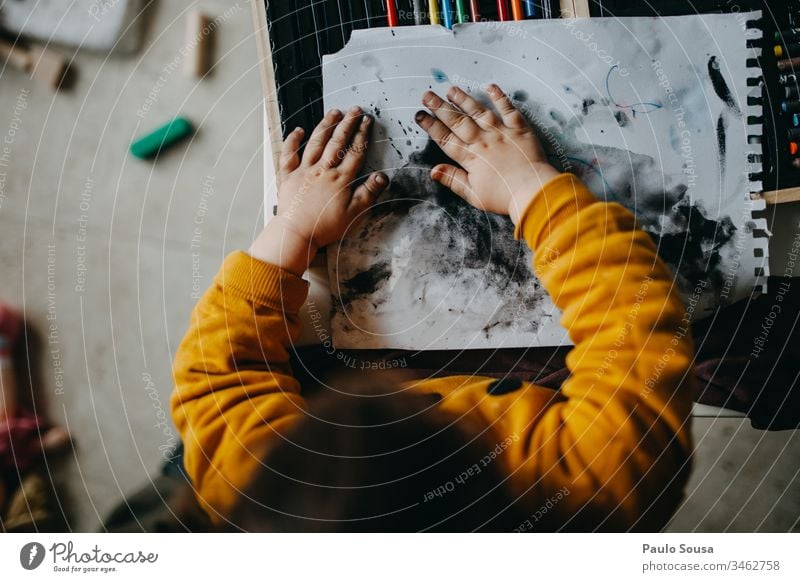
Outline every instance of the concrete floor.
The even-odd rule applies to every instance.
[[[249,3],[206,0],[194,3],[215,16],[239,6],[216,32],[216,66],[211,76],[199,82],[163,68],[177,58],[184,39],[183,14],[189,3],[157,2],[151,10],[145,50],[130,58],[79,53],[74,58],[79,75],[73,89],[55,94],[17,72],[4,70],[0,84],[0,139],[10,140],[5,182],[0,181],[0,273],[0,297],[23,311],[29,324],[31,344],[40,347],[30,364],[31,376],[53,420],[66,424],[76,439],[74,452],[53,468],[54,479],[63,493],[63,504],[76,531],[93,530],[120,499],[146,483],[175,443],[175,429],[166,422],[171,384],[170,362],[186,326],[194,289],[206,287],[226,253],[246,247],[260,227],[262,212],[262,96]],[[800,445],[796,432],[764,433],[750,429],[746,420],[695,420],[698,445],[696,467],[685,504],[670,528],[677,531],[797,531],[800,512]],[[126,151],[132,137],[158,126],[180,112],[200,126],[193,142],[176,148],[154,164],[133,159]]]

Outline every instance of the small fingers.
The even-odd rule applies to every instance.
[[[476,124],[483,129],[490,129],[499,126],[500,122],[495,113],[465,92],[460,87],[454,86],[449,91],[447,95],[448,99],[457,105],[461,110],[470,115]]]
[[[460,162],[464,160],[468,152],[468,146],[461,140],[441,121],[424,111],[418,111],[414,118],[416,122],[439,146],[449,157],[456,161]]]
[[[354,191],[350,204],[350,209],[360,212],[369,207],[374,201],[377,196],[385,190],[389,183],[388,179],[384,173],[377,172],[372,174],[360,185]]]
[[[343,115],[341,111],[334,109],[327,112],[324,118],[314,129],[306,145],[302,161],[306,165],[312,165],[318,162],[326,146]]]
[[[372,125],[372,118],[367,115],[363,115],[361,121],[344,158],[341,163],[340,168],[343,172],[358,173],[363,165],[369,140],[369,132]]]
[[[294,171],[300,165],[299,149],[301,145],[304,133],[303,128],[297,127],[285,139],[282,146],[279,166],[280,174],[284,176]]]
[[[472,204],[471,198],[472,192],[469,183],[468,173],[464,170],[455,166],[448,164],[440,164],[431,169],[431,178],[440,183],[471,204]]]
[[[338,166],[344,158],[346,154],[354,133],[359,127],[362,117],[362,111],[360,107],[356,106],[349,110],[347,114],[344,118],[336,127],[321,156],[320,161],[330,167]]]
[[[527,123],[524,117],[498,85],[493,84],[488,87],[488,93],[494,105],[500,114],[502,120],[505,125],[510,128],[519,129],[526,127]]]
[[[452,104],[445,101],[433,91],[427,91],[423,96],[423,104],[430,109],[436,117],[440,120],[460,139],[466,143],[472,143],[479,135],[481,130],[471,117]]]

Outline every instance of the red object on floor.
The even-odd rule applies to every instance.
[[[0,356],[4,355],[8,356],[13,349],[21,330],[21,321],[17,314],[5,304],[0,301]]]

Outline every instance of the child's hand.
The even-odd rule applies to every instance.
[[[448,103],[429,90],[423,97],[423,103],[432,111],[433,115],[423,111],[417,112],[416,121],[461,168],[448,164],[440,164],[432,169],[431,176],[479,209],[500,214],[508,214],[515,224],[533,197],[547,181],[559,175],[558,171],[550,165],[538,139],[524,117],[497,85],[489,85],[488,93],[500,117],[456,86],[447,93]]]
[[[355,106],[344,116],[339,110],[330,110],[309,138],[302,158],[297,154],[303,138],[303,130],[298,128],[287,137],[283,145],[280,167],[280,183],[277,215],[267,226],[249,249],[253,257],[280,266],[301,275],[319,249],[339,240],[345,233],[364,213],[388,184],[388,180],[383,173],[374,173],[354,190],[353,183],[363,166],[368,142],[368,135],[372,120]]]

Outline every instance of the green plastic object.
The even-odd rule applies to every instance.
[[[183,117],[178,117],[163,125],[152,132],[140,138],[130,145],[130,150],[131,154],[140,159],[149,159],[154,157],[164,150],[178,143],[192,134],[194,129],[190,121]]]

